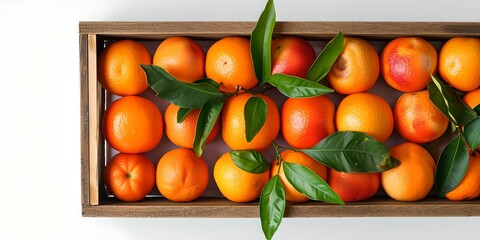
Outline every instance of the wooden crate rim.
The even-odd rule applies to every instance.
[[[370,37],[387,38],[399,36],[417,36],[433,38],[444,38],[456,36],[480,36],[480,22],[437,22],[433,21],[429,22],[410,21],[277,21],[275,27],[274,34],[278,34],[299,35],[317,37],[329,37],[341,31],[346,35]],[[255,26],[256,22],[250,21],[79,21],[79,34],[86,34],[113,35],[129,36],[133,35],[144,36],[158,36],[181,35],[201,36],[220,35],[249,35]]]

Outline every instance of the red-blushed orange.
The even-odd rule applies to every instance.
[[[294,148],[301,149],[310,148],[329,135],[335,132],[335,107],[333,101],[325,95],[308,98],[288,98],[283,104],[281,112],[281,130],[283,137],[288,144]]]

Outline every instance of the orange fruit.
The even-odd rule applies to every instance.
[[[369,199],[375,195],[380,185],[380,174],[375,172],[371,173],[353,173],[339,172],[333,169],[329,168],[328,175],[328,183],[331,188],[337,193],[344,202],[352,202],[361,201]]]
[[[390,106],[383,98],[371,93],[356,93],[347,96],[341,101],[337,108],[336,117],[336,125],[337,131],[357,131],[365,133],[373,137],[382,142],[386,142],[393,131],[394,125],[393,114]]]
[[[327,167],[321,163],[312,158],[306,154],[302,152],[298,152],[291,150],[286,150],[280,153],[280,154],[284,162],[300,164],[308,168],[324,180],[326,181],[327,177]],[[272,167],[270,172],[272,177],[278,174],[283,185],[285,189],[286,195],[286,200],[293,202],[304,202],[310,199],[299,192],[298,192],[288,180],[284,174],[283,165],[279,167],[279,160],[277,159],[272,163]]]
[[[203,194],[208,186],[209,174],[207,163],[202,157],[197,157],[193,151],[193,150],[185,148],[178,148],[169,151],[162,156],[159,161],[156,170],[156,184],[158,189],[163,196],[171,201],[180,202],[186,202],[195,200]]]
[[[468,92],[463,96],[463,100],[469,107],[473,109],[477,106],[480,105],[480,88],[477,89],[470,92]],[[477,147],[477,150],[480,150],[480,147]]]
[[[464,177],[460,183],[456,188],[445,195],[446,198],[450,200],[460,201],[463,200],[472,200],[480,197],[480,154],[476,154],[475,156],[470,155],[468,167]]]
[[[103,120],[103,133],[106,140],[112,147],[120,152],[129,153],[140,153],[150,151],[158,145],[163,135],[163,121],[161,113],[155,104],[149,100],[145,98],[137,96],[126,96],[112,102],[107,108],[104,113]]]
[[[310,98],[288,98],[284,103],[282,107],[281,118],[281,131],[286,142],[291,146],[298,149],[310,148],[329,135],[335,132],[335,124],[334,120],[335,116],[335,106],[328,96],[324,95]]]
[[[381,173],[381,185],[387,194],[394,199],[400,201],[417,201],[426,197],[430,191],[434,184],[435,162],[429,152],[419,145],[414,143],[406,142],[393,146],[390,150],[392,157],[400,161],[400,165],[387,171]]]
[[[426,88],[428,81],[431,81],[431,74],[436,74],[437,64],[437,53],[432,44],[422,38],[416,37],[399,37],[389,42],[384,48],[381,54],[381,73],[386,83],[395,89],[404,92],[410,92],[422,90]]]
[[[477,89],[467,93],[463,96],[463,100],[469,107],[473,109],[474,108],[478,105],[480,104],[480,88]]]
[[[281,36],[273,39],[271,43],[271,59],[272,75],[278,73],[305,78],[309,69],[316,59],[316,54],[315,50],[311,44],[306,40],[300,37],[292,36]]]
[[[175,78],[178,80],[186,82],[193,82],[204,77],[205,59],[205,55],[203,50],[199,44],[194,40],[188,37],[180,36],[173,36],[162,41],[158,46],[153,57],[153,64],[163,68]]]
[[[262,151],[269,147],[276,138],[280,129],[280,116],[278,108],[274,101],[268,96],[261,94],[256,94],[255,96],[264,99],[267,104],[267,116],[264,125],[253,139],[249,142],[247,142],[245,130],[245,123],[244,108],[247,101],[254,96],[253,94],[245,92],[228,98],[225,102],[222,111],[222,137],[225,143],[233,150],[244,150],[248,149],[253,150]]]
[[[112,193],[117,198],[122,201],[127,201],[129,202],[138,201],[144,198],[153,189],[155,182],[155,168],[152,162],[145,156],[141,154],[137,154],[119,153],[112,158],[107,164],[103,172],[103,179],[108,191]]]
[[[415,143],[425,143],[430,142],[440,137],[445,132],[449,125],[449,121],[429,99],[429,94],[427,90],[422,90],[417,92],[403,93],[398,99],[393,110],[396,131],[406,140]]]
[[[180,107],[172,103],[167,107],[167,108],[164,114],[165,133],[169,140],[174,144],[178,146],[188,148],[192,148],[196,132],[196,126],[198,119],[199,111],[198,109],[192,110],[184,120],[180,123],[177,122],[177,114]],[[220,121],[218,120],[207,138],[206,143],[210,142],[215,138],[218,133],[220,129]]]
[[[207,50],[205,66],[206,74],[207,77],[212,79],[220,84],[220,90],[226,92],[235,92],[238,85],[246,89],[250,89],[258,84],[258,80],[255,74],[250,48],[250,43],[249,39],[242,37],[226,37],[217,41]]]
[[[466,91],[464,92],[472,91],[480,87],[480,38],[472,37],[455,37],[448,40],[441,48],[439,56],[439,73],[442,78],[453,87],[461,91]]]
[[[249,202],[255,200],[259,197],[264,186],[270,178],[270,171],[258,174],[250,173],[237,167],[230,155],[230,151],[222,155],[215,163],[213,172],[215,181],[221,193],[229,200],[235,202]]]
[[[100,54],[98,60],[97,76],[100,83],[107,91],[113,94],[122,96],[133,95],[138,95],[144,92],[148,87],[145,73],[139,64],[143,64],[147,65],[152,63],[152,58],[146,46],[139,42],[132,40],[120,40],[108,44]]]
[[[368,91],[370,89],[374,86],[379,76],[380,70],[380,66],[379,57],[377,52],[370,43],[363,39],[352,37],[344,37],[344,49],[335,62],[327,76],[327,79],[336,92],[343,94],[350,94]]]

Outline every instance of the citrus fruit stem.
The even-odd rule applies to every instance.
[[[125,175],[127,179],[130,179],[131,178],[131,174],[130,173],[126,173],[126,175]]]
[[[455,124],[455,128],[456,128],[458,132],[461,137],[462,140],[467,147],[469,146],[469,145],[465,137],[463,129],[460,126],[456,125]],[[473,150],[472,151],[473,153]]]
[[[280,166],[284,161],[280,153],[280,149],[286,149],[294,151],[298,151],[297,150],[292,148],[281,146],[277,144],[273,141],[272,144],[275,150],[276,158],[278,159],[278,163],[276,163]],[[280,167],[279,167],[277,171],[277,173],[278,175],[280,171]]]

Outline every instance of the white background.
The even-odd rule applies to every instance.
[[[266,1],[252,0],[171,0],[129,1],[125,0],[47,1],[0,0],[0,239],[263,239],[259,219],[157,219],[81,218],[80,189],[80,114],[78,22],[86,20],[142,20],[163,21],[196,20],[256,21]],[[379,0],[294,0],[276,0],[277,20],[310,20],[351,21],[355,20],[408,21],[480,21],[480,1],[464,0],[460,1],[416,0],[389,1]],[[337,218],[285,219],[276,235],[276,239],[444,239],[469,238],[478,239],[479,217],[465,218]]]

